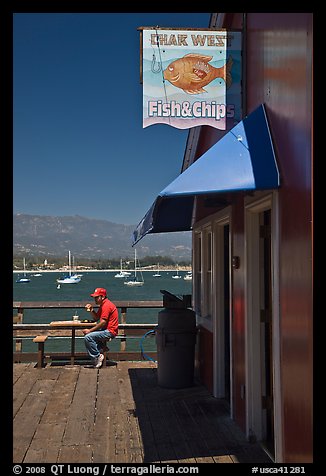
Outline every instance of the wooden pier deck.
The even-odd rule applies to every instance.
[[[200,463],[271,463],[270,459],[257,443],[249,443],[242,432],[230,418],[226,404],[223,400],[215,399],[201,384],[183,389],[168,389],[157,386],[157,364],[151,361],[133,362],[122,361],[98,370],[81,365],[49,365],[42,369],[35,368],[35,363],[14,363],[13,463],[20,463],[165,463],[195,464]]]

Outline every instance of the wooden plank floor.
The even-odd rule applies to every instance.
[[[97,370],[81,365],[59,365],[38,369],[32,364],[14,364],[14,405],[13,436],[14,446],[13,463],[105,463],[109,462],[124,463],[270,463],[270,459],[258,444],[249,443],[237,426],[230,418],[224,400],[214,399],[203,386],[199,385],[183,389],[167,389],[157,386],[157,368],[155,362],[146,361],[142,362],[122,362]]]

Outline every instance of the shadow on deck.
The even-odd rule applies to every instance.
[[[97,370],[80,365],[59,365],[38,369],[32,364],[14,364],[14,421],[13,426],[14,446],[13,463],[152,463],[271,463],[270,459],[258,444],[248,442],[236,424],[230,419],[228,407],[224,400],[216,399],[201,385],[180,389],[167,389],[157,386],[157,368],[155,362],[122,362]]]

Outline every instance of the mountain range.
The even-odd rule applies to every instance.
[[[136,225],[117,224],[106,220],[93,219],[80,216],[45,216],[22,214],[13,214],[13,254],[18,256],[59,257],[65,257],[70,249],[75,258],[96,258],[101,259],[127,257],[132,257],[134,252],[131,243],[131,237]],[[136,246],[138,256],[168,256],[176,260],[191,259],[191,232],[178,232],[147,235]]]

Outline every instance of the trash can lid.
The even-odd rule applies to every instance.
[[[173,294],[168,291],[164,290],[160,290],[160,291],[163,295],[163,305],[164,307],[173,308],[186,308],[191,306],[191,295],[184,295],[181,297]]]
[[[171,301],[178,302],[183,302],[183,299],[173,294],[168,291],[164,290],[160,290],[160,291],[163,295],[165,297],[171,300]]]

